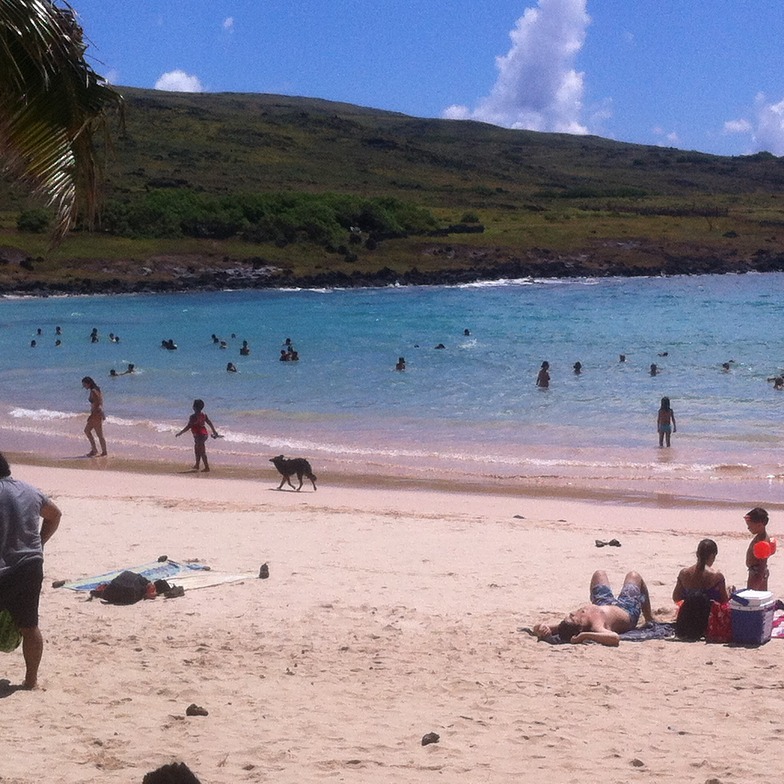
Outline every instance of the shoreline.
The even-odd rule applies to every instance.
[[[777,440],[781,412],[762,375],[776,344],[777,320],[766,308],[770,347],[752,352],[733,374],[722,372],[706,353],[720,351],[718,357],[743,355],[745,331],[724,332],[694,344],[688,342],[695,333],[686,306],[676,310],[686,317],[672,326],[671,347],[643,334],[610,329],[606,342],[634,348],[629,364],[619,364],[604,344],[586,343],[582,331],[593,317],[577,322],[563,344],[518,339],[513,313],[521,294],[518,287],[486,293],[481,289],[421,294],[421,299],[406,294],[338,295],[273,296],[262,298],[268,318],[259,324],[257,294],[233,297],[173,295],[164,307],[157,299],[97,297],[90,305],[42,300],[34,304],[8,303],[9,314],[18,324],[65,324],[69,338],[58,351],[26,351],[4,375],[3,449],[52,464],[85,467],[85,451],[81,389],[61,386],[101,367],[134,361],[140,371],[107,388],[108,467],[178,474],[192,464],[190,440],[171,437],[182,426],[190,398],[204,398],[225,438],[211,443],[207,451],[216,474],[279,482],[268,458],[281,453],[308,458],[322,484],[421,488],[523,497],[582,498],[600,503],[712,506],[784,505],[784,472]],[[628,284],[522,287],[523,297],[530,297],[532,322],[552,313],[553,299],[567,316],[569,302],[585,302],[584,313],[615,312],[620,323],[635,316],[641,293],[653,288],[654,319],[668,301],[686,305],[695,291],[711,302],[730,288],[746,301],[766,301],[771,287],[780,292],[781,275],[771,282],[759,275],[736,280],[650,281]],[[579,356],[594,373],[563,376],[563,394],[542,395],[522,375],[539,353],[559,355],[566,351]],[[207,353],[207,325],[214,330],[215,320],[251,340],[256,352],[239,375],[226,375],[220,352]],[[655,449],[653,400],[664,391],[684,400],[686,429],[672,450]],[[278,344],[276,324],[290,325],[292,308],[311,325],[303,338],[312,351],[312,363],[283,367],[267,351]],[[93,324],[123,332],[122,346],[83,346],[77,334]],[[164,311],[182,350],[174,356],[159,350],[157,329]],[[395,374],[387,358],[398,356],[399,345],[424,348],[405,375]],[[669,354],[656,351],[676,346],[672,359],[664,360],[663,379],[649,380],[646,360]],[[481,304],[497,301],[510,318],[497,328]],[[6,348],[11,357],[25,342],[25,326],[7,333]],[[454,336],[454,352],[426,352],[445,331]],[[343,302],[357,307],[354,321],[344,321]],[[379,308],[378,318],[363,322],[368,302]],[[413,317],[394,327],[402,302]],[[194,332],[193,314],[206,323],[203,337]],[[338,352],[334,341],[343,328],[350,336]],[[725,404],[736,413],[718,422],[715,417]],[[461,340],[464,322],[480,339]],[[626,293],[631,310],[612,307]],[[434,327],[426,333],[431,311],[439,314]],[[328,314],[327,328],[312,327]]]
[[[495,478],[490,481],[480,479],[423,477],[412,474],[387,472],[325,471],[319,467],[318,487],[361,491],[388,492],[394,491],[430,493],[477,498],[501,498],[513,501],[581,502],[598,506],[615,506],[637,508],[711,510],[731,510],[755,503],[737,499],[728,487],[719,492],[722,497],[703,497],[665,489],[663,482],[646,490],[634,490],[617,486],[598,487],[590,479],[570,477],[562,480],[534,478],[521,484],[520,480]],[[195,481],[217,481],[230,480],[256,483],[262,489],[276,489],[281,477],[273,467],[215,463],[213,455],[212,468],[208,475],[161,460],[143,459],[124,456],[94,457],[54,457],[11,450],[4,452],[10,463],[34,467],[105,473],[115,473],[161,477],[189,477]],[[784,502],[762,499],[761,503],[773,513],[784,510]],[[309,483],[305,480],[302,491],[311,489]],[[710,486],[710,482],[701,482],[699,486]],[[288,486],[284,486],[284,492],[292,492]]]
[[[195,293],[249,290],[307,290],[455,286],[492,283],[510,280],[551,280],[664,277],[784,273],[784,255],[774,252],[739,259],[736,254],[701,256],[702,248],[696,248],[693,254],[656,253],[657,246],[651,242],[644,263],[637,257],[633,263],[607,262],[597,256],[594,248],[568,252],[555,259],[546,256],[540,259],[514,258],[504,251],[499,259],[481,267],[450,267],[429,271],[419,270],[416,266],[395,270],[386,266],[375,271],[329,272],[296,275],[287,270],[259,278],[251,260],[224,256],[221,267],[210,254],[203,255],[197,263],[193,254],[186,254],[190,266],[199,265],[198,272],[191,275],[178,274],[170,277],[121,278],[130,263],[145,264],[145,257],[118,261],[101,261],[95,278],[88,277],[88,269],[98,263],[97,259],[83,259],[84,274],[73,281],[51,280],[51,276],[36,277],[36,273],[15,272],[9,282],[0,271],[0,297],[28,297]],[[495,256],[495,248],[456,247],[471,257],[481,251],[484,259]],[[23,257],[30,263],[37,260],[20,249],[3,246],[0,250],[0,259],[9,254]],[[227,274],[226,264],[230,264],[231,274]]]

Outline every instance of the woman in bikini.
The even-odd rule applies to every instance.
[[[712,568],[718,553],[717,543],[710,539],[702,539],[699,544],[696,552],[697,560],[695,564],[680,571],[673,593],[673,601],[678,602],[696,594],[704,594],[708,599],[721,603],[726,603],[729,599],[724,576],[720,571]]]
[[[93,433],[97,436],[101,456],[107,456],[106,444],[103,433],[103,423],[105,416],[103,409],[103,398],[100,388],[91,377],[84,377],[81,382],[83,387],[89,390],[89,396],[88,398],[91,408],[84,431],[92,449],[87,455],[93,457],[99,455]]]

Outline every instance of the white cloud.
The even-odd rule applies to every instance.
[[[154,85],[154,89],[159,90],[175,92],[204,92],[204,88],[197,76],[188,74],[179,69],[177,69],[161,75]]]
[[[472,119],[512,128],[565,133],[585,134],[589,130],[581,123],[584,75],[574,70],[574,62],[583,45],[590,18],[586,10],[586,0],[538,0],[537,8],[528,8],[510,33],[512,45],[506,55],[496,58],[499,75],[490,95],[480,100],[475,109],[456,105],[448,107],[442,115],[449,119]]]
[[[670,146],[676,146],[680,143],[680,139],[676,131],[668,131],[658,125],[652,129],[654,136],[659,137],[662,141],[667,143]]]
[[[751,132],[752,126],[748,120],[744,119],[737,120],[731,120],[724,123],[723,129],[725,134],[745,134]]]
[[[458,105],[451,105],[442,112],[442,117],[446,119],[461,120],[471,119],[471,112],[466,106]]]
[[[768,103],[764,95],[759,94],[756,101],[756,125],[753,132],[754,146],[758,151],[763,150],[779,156],[784,154],[784,100],[774,103]]]
[[[723,126],[724,134],[746,135],[749,139],[750,152],[766,151],[778,156],[784,156],[784,99],[775,103],[770,101],[762,92],[755,97],[752,119],[742,118],[726,121]]]
[[[228,17],[223,21],[222,26],[223,30],[227,32],[233,32],[234,28],[234,17]]]

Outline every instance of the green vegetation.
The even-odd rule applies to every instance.
[[[103,230],[116,236],[172,238],[184,236],[197,238],[225,240],[234,237],[257,243],[273,243],[281,247],[299,241],[330,247],[342,243],[348,235],[359,236],[364,233],[375,239],[427,233],[438,226],[436,218],[424,208],[392,198],[365,198],[338,194],[278,193],[222,196],[218,197],[178,188],[169,190],[155,190],[123,200],[111,199],[105,207],[102,223]]]
[[[60,248],[48,253],[44,237],[17,228],[21,214],[38,206],[15,185],[0,185],[0,245],[20,252],[0,252],[0,288],[119,289],[238,285],[350,285],[370,282],[454,280],[513,275],[650,274],[784,268],[782,194],[784,190],[784,160],[765,154],[733,158],[614,142],[606,139],[508,130],[477,123],[418,118],[318,100],[266,95],[176,94],[122,88],[126,118],[106,150],[106,205],[98,232],[76,231]],[[19,268],[19,254],[32,257],[32,271]]]

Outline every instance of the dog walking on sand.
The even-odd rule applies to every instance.
[[[270,459],[270,460],[283,477],[277,489],[281,490],[286,482],[295,490],[299,491],[303,484],[303,475],[311,481],[314,491],[317,490],[316,483],[317,477],[313,473],[309,462],[303,458],[295,458],[287,459],[282,454]],[[299,486],[295,488],[290,479],[295,474],[299,481]]]

